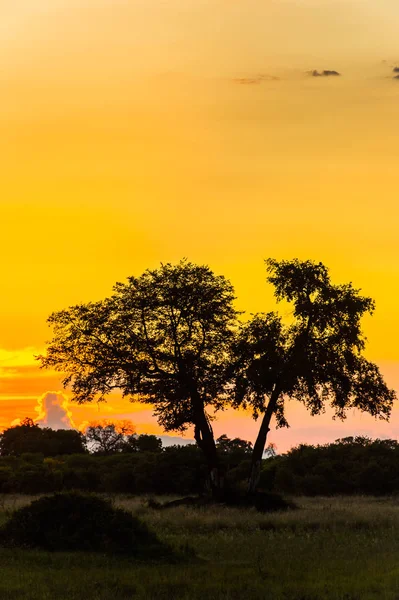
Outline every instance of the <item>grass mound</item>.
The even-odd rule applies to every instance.
[[[131,514],[119,508],[115,508],[107,501],[99,497],[74,493],[64,493],[41,498],[14,512],[10,519],[0,528],[0,545],[8,547],[17,547],[55,551],[80,551],[127,554],[142,557],[160,557],[170,552],[148,528],[145,524]]]

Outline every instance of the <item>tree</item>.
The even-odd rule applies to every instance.
[[[126,420],[115,423],[106,420],[98,423],[92,423],[88,425],[85,431],[86,444],[89,450],[94,453],[103,454],[111,454],[117,452],[121,452],[124,448],[127,442],[128,437],[132,436],[134,432],[134,426],[130,421]]]
[[[64,386],[72,386],[73,400],[81,403],[104,400],[113,389],[120,389],[124,396],[154,405],[159,424],[167,431],[183,431],[190,426],[194,427],[195,440],[205,455],[209,470],[211,487],[214,495],[218,495],[222,486],[217,452],[209,412],[226,404],[231,344],[237,323],[237,311],[233,308],[234,294],[232,286],[223,276],[217,276],[206,266],[199,266],[182,260],[178,265],[164,264],[158,269],[145,271],[140,277],[130,277],[126,283],[117,283],[112,296],[102,301],[74,306],[51,315],[48,320],[54,331],[54,336],[47,349],[47,355],[39,357],[43,366],[65,373]]]
[[[231,453],[250,454],[252,451],[252,443],[240,438],[236,438],[230,439],[226,434],[222,434],[216,441],[217,447],[220,453]]]
[[[146,434],[141,434],[139,435],[129,435],[123,447],[123,452],[148,452],[157,453],[162,451],[162,439],[154,435]]]
[[[255,492],[259,479],[261,462],[272,416],[280,427],[288,426],[284,412],[286,400],[293,399],[301,401],[313,415],[321,414],[329,401],[337,418],[344,419],[348,409],[355,408],[388,421],[395,396],[395,392],[387,387],[377,366],[363,356],[365,343],[360,324],[362,315],[374,312],[374,302],[370,298],[362,296],[350,283],[345,285],[332,285],[328,270],[322,263],[295,260],[279,262],[270,258],[267,263],[268,281],[274,285],[276,301],[286,301],[293,306],[292,321],[284,324],[281,316],[274,312],[256,315],[241,327],[235,349],[236,384],[233,391],[236,405],[242,404],[251,408],[255,418],[263,417],[253,451],[249,493]]]
[[[40,428],[31,418],[25,418],[19,425],[6,429],[0,436],[0,454],[4,456],[19,456],[26,453],[40,453],[47,457],[70,454],[85,453],[84,439],[81,433],[74,430],[54,430],[50,428]]]

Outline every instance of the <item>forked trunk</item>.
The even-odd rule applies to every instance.
[[[278,399],[280,395],[278,388],[276,388],[273,392],[271,396],[261,424],[257,438],[252,452],[251,471],[248,483],[248,495],[255,495],[260,479],[262,459],[270,426],[271,419],[275,411]]]

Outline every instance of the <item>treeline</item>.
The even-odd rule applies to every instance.
[[[98,423],[91,424],[86,428],[85,433],[72,429],[68,430],[63,429],[55,430],[49,427],[40,427],[29,418],[25,418],[19,425],[4,430],[0,435],[0,456],[20,456],[27,453],[34,454],[39,453],[46,457],[52,457],[67,454],[77,454],[87,452],[104,455],[111,454],[116,452],[159,451],[162,447],[161,439],[153,435],[142,434],[137,436],[134,432],[134,427],[131,421],[119,421],[115,423],[105,421]]]
[[[165,448],[160,452],[117,453],[106,455],[84,453],[54,457],[46,457],[38,453],[26,453],[20,456],[8,456],[0,457],[0,492],[5,493],[38,494],[58,491],[75,490],[104,493],[149,494],[188,494],[201,492],[204,486],[206,472],[201,455],[195,446]]]
[[[201,450],[195,445],[163,447],[159,437],[148,435],[131,435],[123,437],[123,443],[108,449],[93,447],[88,451],[84,436],[76,431],[55,431],[26,423],[7,430],[0,436],[0,493],[38,494],[64,490],[77,490],[104,493],[151,494],[157,495],[168,494],[185,495],[203,493],[207,479],[207,465]],[[399,493],[399,443],[395,440],[372,440],[366,437],[350,437],[322,446],[301,445],[280,456],[270,455],[262,461],[260,489],[296,496],[305,496],[351,494],[386,495]],[[240,491],[246,487],[251,468],[251,444],[238,438],[231,439],[224,435],[217,439],[218,454],[227,490]],[[106,429],[108,444],[111,438],[112,427]]]
[[[46,457],[41,453],[25,453],[19,456],[0,456],[0,493],[36,494],[67,490],[78,490],[90,492],[138,494],[175,494],[179,495],[200,494],[204,491],[207,475],[207,467],[201,452],[196,445],[166,447],[158,451],[117,452],[106,455],[85,453]],[[242,451],[225,453],[221,452],[221,460],[230,486],[243,485],[247,482],[251,456]]]
[[[0,493],[35,494],[66,490],[75,490],[108,493],[151,494],[198,494],[205,490],[207,478],[207,466],[203,454],[196,445],[163,447],[161,439],[154,435],[129,433],[132,429],[129,422],[99,424],[88,427],[85,434],[74,430],[54,430],[50,428],[42,428],[27,418],[19,425],[5,430],[0,436]],[[215,441],[223,471],[231,488],[248,480],[252,444],[238,438],[231,439],[223,435]]]
[[[384,440],[358,436],[344,438],[331,444],[315,446],[303,444],[283,455],[264,461],[262,472],[261,485],[267,489],[272,489],[286,494],[311,496],[348,494],[387,495],[399,493],[399,441],[388,439]]]

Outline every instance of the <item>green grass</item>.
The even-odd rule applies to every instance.
[[[156,563],[150,564],[136,563],[130,560],[91,554],[53,554],[38,552],[0,550],[0,599],[103,600],[203,600],[399,600],[399,500],[365,498],[297,499],[299,510],[270,515],[262,515],[252,510],[229,509],[220,507],[170,509],[166,512],[147,509],[140,499],[114,498],[115,503],[137,514],[155,530],[161,538],[178,548],[192,547],[197,554],[178,564]],[[10,512],[30,500],[22,497],[0,498],[1,519],[5,519]]]

